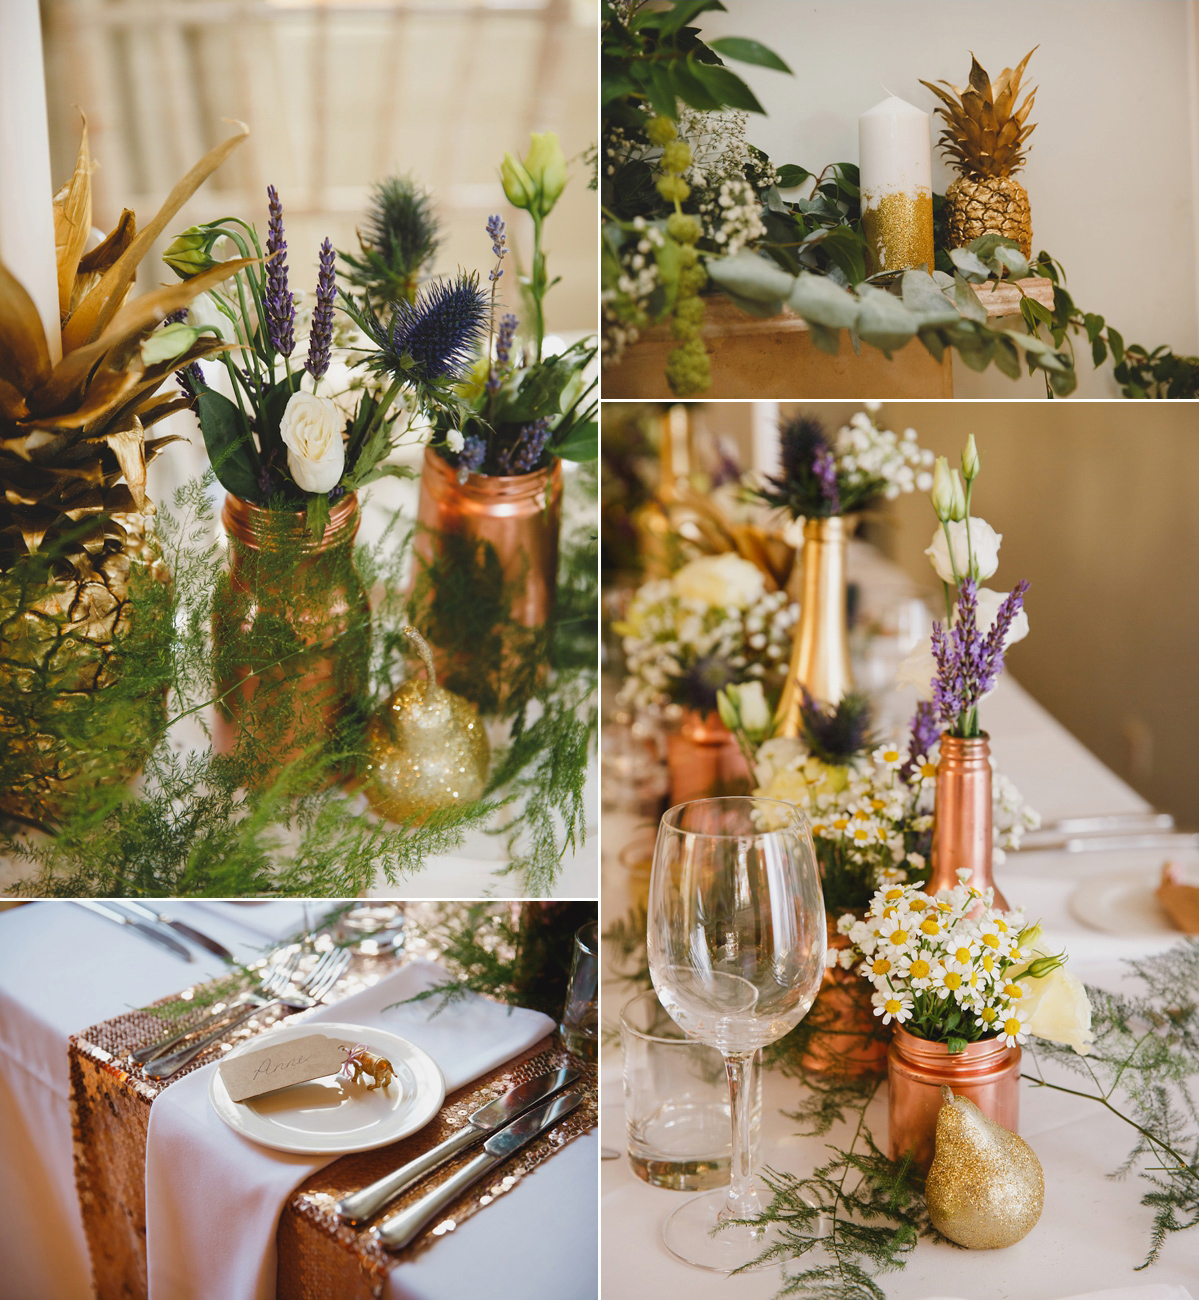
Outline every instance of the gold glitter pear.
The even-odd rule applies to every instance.
[[[934,1159],[926,1181],[926,1200],[930,1218],[937,1230],[957,1244],[974,1249],[1006,1248],[1022,1240],[1037,1223],[1043,1210],[1044,1184],[1042,1167],[1035,1153],[1019,1136],[986,1117],[969,1099],[955,1096],[949,1087],[941,1086],[944,1102],[937,1119]]]
[[[367,759],[365,794],[378,814],[396,822],[419,820],[437,810],[478,800],[485,788],[490,762],[490,745],[475,705],[437,684],[429,646],[411,627],[404,630],[416,645],[426,666],[427,680],[412,679],[404,683],[369,720],[366,733]]]

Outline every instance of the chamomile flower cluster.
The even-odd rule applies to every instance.
[[[636,592],[624,620],[614,629],[621,635],[629,674],[618,695],[619,703],[645,711],[671,702],[705,710],[716,708],[716,691],[730,683],[760,680],[769,695],[781,689],[798,609],[782,592],[769,592],[756,566],[731,554],[693,560],[670,579],[651,580]]]
[[[932,489],[933,452],[918,445],[916,429],[908,428],[901,435],[880,426],[873,410],[869,409],[854,414],[833,438],[833,451],[843,496],[850,497],[869,484],[887,500],[892,500],[903,494]]]
[[[755,769],[756,795],[796,803],[808,817],[831,904],[838,906],[864,905],[873,890],[926,875],[935,794],[936,754],[910,756],[906,747],[889,743],[856,755],[843,765],[828,764],[811,755],[801,739],[777,738],[765,742],[758,750]]]
[[[898,884],[878,889],[863,920],[846,913],[837,924],[850,943],[848,963],[873,985],[873,1009],[885,1024],[896,1023],[931,1041],[956,1043],[996,1037],[1009,1047],[1026,1042],[1030,1031],[1032,985],[1063,964],[1060,957],[1037,956],[1033,949],[1039,928],[1026,926],[1023,914],[993,908],[993,890],[981,891],[969,884],[969,872],[963,871],[958,887],[932,896],[916,886]]]

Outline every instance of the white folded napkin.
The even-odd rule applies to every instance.
[[[260,1147],[230,1130],[213,1111],[207,1094],[214,1063],[169,1086],[151,1106],[147,1145],[146,1178],[148,1285],[150,1300],[274,1300],[276,1271],[275,1236],[280,1213],[294,1187],[337,1157],[292,1155]],[[308,1019],[367,1025],[394,1032],[427,1051],[442,1070],[449,1093],[533,1046],[555,1028],[552,1020],[538,1012],[504,1007],[473,994],[437,1013],[439,999],[384,1009],[448,978],[445,969],[433,963],[418,960],[366,990],[313,1013]]]

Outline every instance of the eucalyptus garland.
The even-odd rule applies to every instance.
[[[53,678],[38,693],[10,687],[12,708],[41,711],[30,723],[33,732],[51,727],[78,752],[97,755],[90,777],[74,791],[62,821],[35,834],[20,824],[0,825],[0,854],[27,871],[9,892],[37,896],[337,896],[364,893],[381,875],[393,884],[419,873],[430,856],[455,850],[472,828],[502,836],[524,892],[535,896],[553,889],[565,853],[581,845],[586,835],[583,793],[595,732],[597,538],[590,524],[563,542],[558,612],[548,627],[528,636],[521,649],[542,657],[527,665],[510,700],[510,743],[495,755],[486,791],[477,802],[438,811],[418,823],[399,825],[378,821],[355,792],[366,719],[397,683],[406,641],[401,629],[414,616],[400,576],[412,538],[397,515],[380,544],[355,553],[364,587],[383,593],[350,631],[369,641],[370,665],[336,734],[279,770],[275,746],[306,708],[287,663],[305,650],[286,618],[256,631],[252,646],[237,646],[237,657],[270,686],[254,713],[263,725],[243,728],[234,753],[220,753],[210,744],[183,750],[176,728],[190,719],[194,727],[218,695],[224,668],[214,661],[209,627],[223,564],[212,537],[211,472],[178,490],[170,509],[159,507],[156,538],[169,582],[146,580],[132,587],[133,618],[112,644],[110,680],[78,709],[62,710]],[[479,647],[501,633],[526,635],[498,605],[460,603],[457,635]],[[108,760],[108,740],[146,730],[147,697],[161,702],[144,749],[144,775],[130,787],[127,750]],[[39,572],[5,574],[4,604],[17,621],[42,595]],[[0,780],[20,781],[23,756],[0,754]],[[594,499],[594,473],[580,469],[576,491]],[[276,563],[286,572],[289,556],[281,552]]]

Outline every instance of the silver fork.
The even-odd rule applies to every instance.
[[[274,1005],[281,1005],[292,1011],[306,1010],[319,1004],[333,988],[350,963],[350,953],[347,949],[333,948],[323,955],[311,971],[294,985],[295,991],[277,995],[262,1005],[249,1008],[233,1020],[178,1052],[154,1059],[144,1067],[145,1076],[156,1079],[166,1078],[181,1069],[243,1022]]]
[[[297,947],[281,961],[276,961],[267,967],[257,987],[219,1011],[213,1012],[174,1034],[138,1048],[129,1054],[135,1062],[144,1063],[160,1056],[176,1044],[193,1035],[211,1029],[247,1006],[260,1007],[271,997],[285,991],[290,983],[303,951]]]

